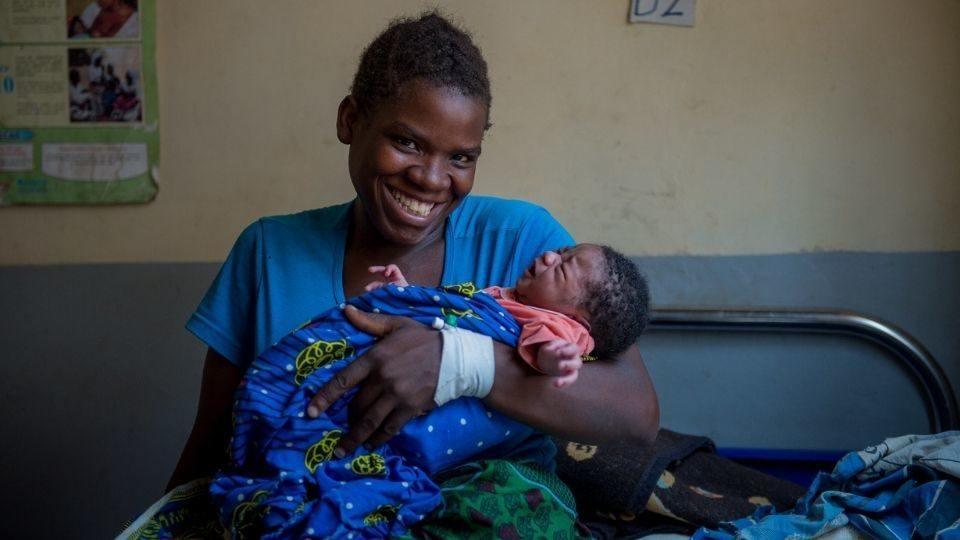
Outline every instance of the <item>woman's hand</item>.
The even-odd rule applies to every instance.
[[[351,428],[341,440],[334,453],[339,458],[352,452],[361,444],[371,447],[380,446],[397,433],[409,420],[434,408],[434,397],[438,381],[442,349],[442,338],[440,333],[406,317],[369,314],[349,305],[345,309],[346,318],[360,330],[379,337],[379,341],[322,387],[308,405],[307,414],[311,417],[317,417],[352,387],[362,385],[350,404]]]

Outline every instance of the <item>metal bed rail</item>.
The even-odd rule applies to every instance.
[[[753,331],[787,333],[810,333],[854,336],[877,344],[889,351],[905,366],[921,386],[932,433],[960,428],[960,415],[955,395],[945,372],[929,351],[916,339],[896,326],[863,314],[848,311],[744,308],[697,308],[660,307],[651,310],[650,330],[716,331]]]

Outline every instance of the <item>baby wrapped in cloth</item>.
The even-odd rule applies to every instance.
[[[237,392],[229,465],[215,477],[209,489],[223,522],[235,537],[379,537],[402,534],[441,504],[441,493],[435,475],[469,461],[507,457],[552,471],[555,448],[546,436],[489,409],[477,398],[458,398],[412,421],[386,444],[371,451],[361,448],[339,460],[332,454],[347,425],[347,407],[356,390],[352,390],[315,419],[303,413],[317,390],[349,362],[366,352],[375,339],[351,326],[339,306],[315,318],[263,353],[250,367]],[[608,248],[584,245],[559,253],[544,253],[518,283],[517,291],[491,288],[492,293],[530,300],[527,309],[537,304],[560,308],[573,300],[587,325],[615,329],[615,337],[602,341],[624,349],[635,340],[646,321],[647,285],[629,261]],[[467,284],[437,288],[391,283],[348,301],[360,310],[410,317],[426,325],[434,325],[438,319],[516,347],[524,328],[496,298]],[[551,292],[587,291],[608,301],[583,310],[585,294],[550,296]],[[611,320],[609,304],[621,306],[632,304],[630,322]],[[557,354],[540,354],[540,358],[562,360]],[[539,343],[546,343],[550,332],[540,333]],[[591,344],[585,328],[582,343]],[[577,325],[569,316],[562,324]],[[599,290],[617,293],[598,296]],[[577,355],[589,353],[577,346]]]

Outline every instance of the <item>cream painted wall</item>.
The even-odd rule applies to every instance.
[[[493,127],[486,140],[475,192],[525,198],[546,205],[580,240],[603,240],[634,254],[727,254],[838,250],[960,250],[960,1],[844,0],[700,0],[694,29],[626,24],[627,1],[460,1],[440,3],[473,31],[490,64],[494,90]],[[333,125],[336,106],[347,89],[361,49],[393,15],[417,12],[426,2],[160,0],[157,10],[161,124],[161,185],[157,200],[144,206],[0,209],[0,264],[129,261],[220,261],[243,226],[262,214],[285,213],[346,200],[351,194],[345,166],[346,149],[336,141]]]

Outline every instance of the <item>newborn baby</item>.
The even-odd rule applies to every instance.
[[[611,248],[590,244],[580,244],[576,246],[542,253],[524,273],[513,288],[490,287],[482,290],[495,298],[517,321],[522,327],[517,348],[520,355],[531,367],[556,378],[555,385],[563,388],[576,380],[583,361],[598,358],[611,358],[623,352],[637,339],[647,323],[649,295],[646,280],[631,261]],[[370,272],[382,275],[384,280],[371,282],[365,289],[370,291],[388,284],[409,286],[397,265],[371,266]]]

